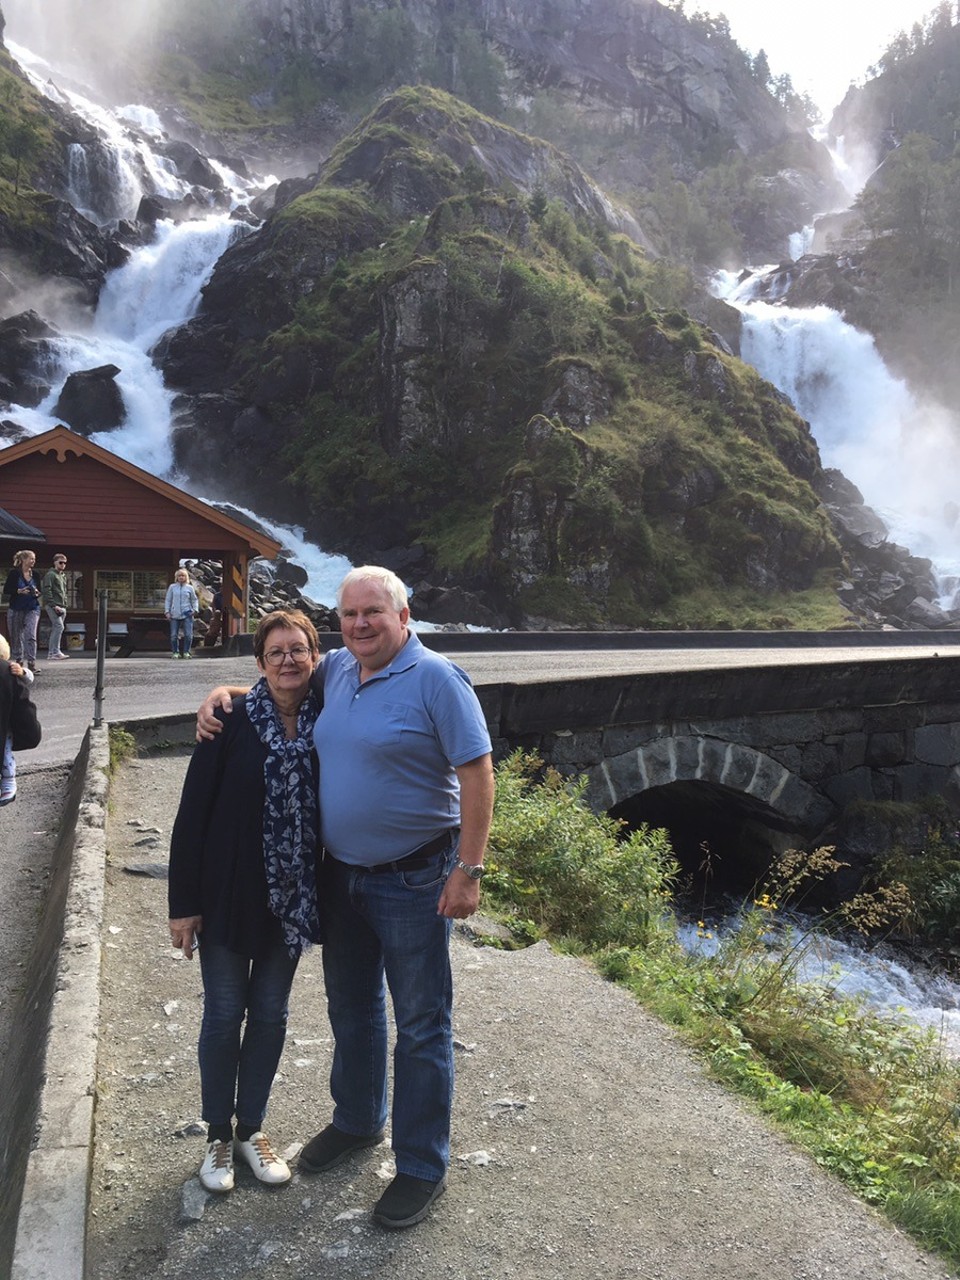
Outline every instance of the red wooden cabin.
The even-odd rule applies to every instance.
[[[166,589],[182,559],[213,559],[223,561],[225,639],[247,630],[247,565],[252,557],[275,558],[282,544],[61,426],[0,450],[0,507],[43,532],[46,545],[22,544],[37,552],[37,572],[45,574],[56,551],[67,555],[70,597],[67,644],[92,648],[95,643],[98,589],[109,590],[108,620],[112,631],[123,632],[130,617],[163,616]],[[5,541],[6,565],[0,565],[5,578],[15,547]]]

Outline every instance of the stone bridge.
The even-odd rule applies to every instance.
[[[518,748],[531,751],[566,775],[587,777],[586,798],[594,809],[669,828],[682,860],[696,857],[701,841],[742,849],[812,843],[824,837],[851,801],[915,801],[932,794],[945,795],[960,810],[960,654],[956,650],[887,660],[798,661],[783,665],[753,664],[747,652],[742,666],[518,684],[477,683],[499,755]]]

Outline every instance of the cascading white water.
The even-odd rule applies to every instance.
[[[207,282],[217,261],[233,241],[248,230],[224,213],[200,220],[186,223],[158,222],[154,242],[135,252],[124,266],[110,273],[101,292],[96,315],[96,332],[104,337],[124,339],[145,350],[150,348],[164,332],[192,317],[196,312],[202,288]]]
[[[13,406],[5,415],[34,435],[58,423],[53,411],[66,378],[71,373],[113,363],[120,370],[115,380],[124,401],[125,420],[119,429],[94,434],[93,441],[152,473],[172,480],[201,499],[207,496],[172,471],[171,408],[173,398],[149,353],[162,334],[184,323],[197,312],[201,290],[230,243],[249,229],[222,211],[185,223],[157,222],[153,242],[132,252],[127,264],[108,274],[91,324],[82,331],[63,335],[46,343],[50,353],[44,375],[53,390],[35,410]],[[95,136],[88,142],[75,144],[70,153],[71,196],[76,208],[101,226],[134,216],[143,195],[151,193],[177,199],[190,189],[172,170],[171,161],[153,152],[148,139],[163,136],[159,118],[151,108],[132,103],[110,112],[73,89],[59,88],[51,78],[51,68],[24,48],[6,43],[40,92],[69,107],[89,124]],[[305,540],[301,529],[278,525],[253,512],[245,512],[280,540],[309,574],[305,592],[319,603],[334,604],[336,585],[350,566],[342,556],[330,556]],[[222,163],[212,162],[236,205],[273,179],[242,179]]]
[[[68,149],[68,198],[79,212],[100,226],[135,217],[142,197],[150,193],[176,199],[189,191],[188,184],[180,180],[167,159],[154,153],[146,139],[131,131],[129,123],[140,127],[141,119],[160,136],[158,117],[149,108],[125,107],[118,111],[109,110],[73,89],[61,87],[51,79],[52,70],[47,63],[16,43],[7,41],[8,49],[38,91],[70,109],[96,132],[89,141],[71,143]]]
[[[757,275],[738,285],[728,276],[716,286],[743,313],[741,352],[744,359],[791,398],[799,413],[809,422],[825,466],[838,468],[860,488],[866,502],[882,516],[892,540],[931,560],[941,588],[940,607],[953,608],[956,583],[960,572],[960,428],[956,416],[939,404],[923,402],[886,368],[871,336],[848,325],[837,312],[823,306],[801,310],[754,299],[762,277]]]
[[[26,421],[17,409],[10,415],[33,433],[55,426],[53,411],[65,378],[71,373],[110,363],[121,369],[115,380],[123,398],[126,417],[120,429],[94,434],[94,441],[156,475],[169,476],[173,463],[170,436],[172,394],[163,384],[162,375],[148,353],[161,334],[192,317],[198,305],[201,289],[230,241],[245,230],[223,213],[198,222],[178,225],[163,221],[157,225],[155,242],[132,255],[129,262],[109,275],[90,331],[65,337],[51,344],[56,354],[56,367],[49,371],[54,390]]]
[[[809,252],[814,238],[815,229],[813,223],[803,227],[801,231],[792,233],[789,237],[789,252],[792,260],[796,261]]]
[[[883,944],[869,947],[819,931],[815,920],[800,915],[772,927],[765,939],[774,963],[785,948],[797,956],[796,981],[821,987],[842,997],[852,997],[878,1012],[906,1019],[925,1029],[935,1030],[949,1056],[960,1058],[960,985],[942,973],[917,965],[911,966],[895,949]],[[679,925],[679,937],[683,948],[693,955],[711,956],[741,927],[737,913],[712,923],[708,931],[688,921]]]

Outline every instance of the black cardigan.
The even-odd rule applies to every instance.
[[[41,730],[35,706],[30,698],[25,680],[12,674],[6,661],[0,660],[0,749],[8,734],[12,734],[12,746],[14,751],[18,751],[35,748],[41,741]]]
[[[40,585],[34,574],[30,581],[36,588],[36,594],[22,597],[18,594],[21,580],[26,582],[17,566],[9,571],[5,581],[2,594],[8,600],[8,608],[24,612],[40,608]]]
[[[232,714],[217,713],[225,727],[213,740],[199,742],[190,761],[171,838],[168,903],[170,919],[203,916],[201,942],[205,939],[252,959],[260,958],[283,940],[280,923],[269,909],[263,851],[264,763],[267,753],[248,717],[243,697],[234,700]],[[314,756],[315,786],[317,768]]]

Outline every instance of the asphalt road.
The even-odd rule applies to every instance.
[[[455,658],[477,684],[507,682],[528,683],[597,676],[724,667],[793,666],[802,663],[887,662],[938,653],[935,643],[927,649],[914,645],[909,646],[802,648],[600,650],[545,652],[482,652],[458,654]],[[102,716],[108,722],[195,711],[204,694],[217,683],[250,684],[257,676],[253,657],[218,658],[198,657],[187,663],[159,654],[106,659]],[[93,655],[72,656],[68,662],[48,663],[41,659],[33,693],[44,731],[40,748],[19,757],[21,771],[26,773],[73,761],[94,714],[95,662]]]

